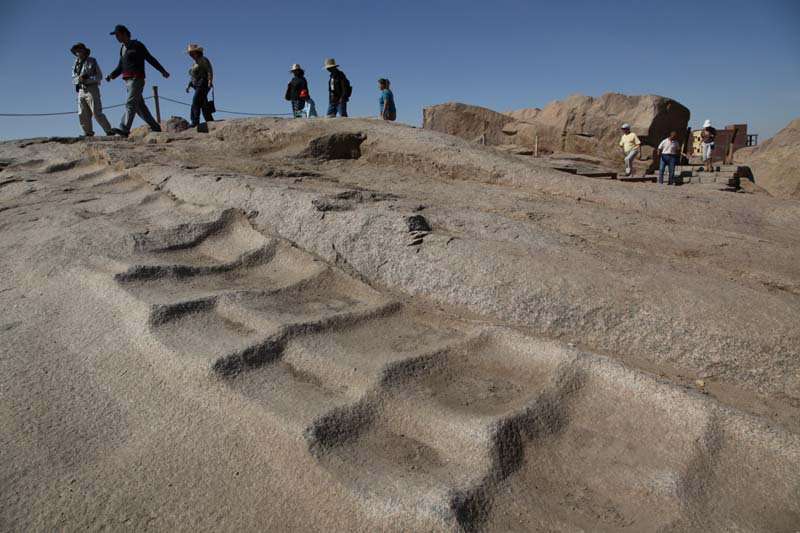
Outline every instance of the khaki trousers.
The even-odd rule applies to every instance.
[[[90,85],[81,88],[78,94],[79,106],[79,121],[85,135],[94,135],[93,128],[92,117],[94,117],[107,136],[111,134],[112,127],[103,112],[101,99],[98,85]]]

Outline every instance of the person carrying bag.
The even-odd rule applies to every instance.
[[[212,114],[216,110],[213,100],[213,69],[210,62],[204,55],[204,48],[196,44],[189,44],[187,48],[188,55],[195,61],[189,70],[190,82],[186,89],[187,94],[193,87],[194,91],[190,114],[190,127],[197,127],[199,123],[201,111],[206,122],[210,122],[214,120]],[[208,100],[208,95],[211,90],[212,100]]]

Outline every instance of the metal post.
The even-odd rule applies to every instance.
[[[159,99],[158,91],[158,87],[154,85],[152,88],[153,88],[153,96],[155,105],[156,117],[158,123],[161,124],[160,104]]]

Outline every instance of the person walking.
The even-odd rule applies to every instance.
[[[72,73],[72,80],[78,95],[79,121],[86,138],[94,136],[92,117],[96,120],[107,136],[112,134],[112,128],[107,118],[103,112],[99,88],[102,78],[102,73],[96,59],[91,56],[91,50],[84,44],[79,42],[72,46],[70,51],[75,57]]]
[[[329,107],[327,113],[327,117],[336,117],[338,115],[342,117],[347,117],[347,104],[352,94],[352,86],[344,73],[339,68],[339,66],[333,58],[325,59],[324,67],[330,73],[329,86]]]
[[[639,155],[641,147],[641,142],[636,134],[631,131],[630,125],[626,123],[621,128],[623,133],[619,144],[623,151],[625,164],[625,176],[631,176],[633,169],[633,160]]]
[[[379,103],[379,107],[380,115],[383,120],[390,121],[396,120],[396,108],[393,93],[390,88],[390,80],[381,77],[378,82],[380,92]]]
[[[213,86],[213,69],[211,63],[204,55],[204,48],[194,43],[188,45],[187,50],[188,55],[194,60],[194,64],[190,67],[189,72],[190,81],[186,89],[187,94],[193,87],[194,91],[190,113],[190,123],[189,127],[196,128],[199,123],[201,111],[206,122],[210,122],[214,120],[208,99],[209,92]]]
[[[115,35],[117,41],[121,43],[119,64],[106,78],[108,82],[122,75],[127,91],[127,96],[125,104],[126,110],[121,120],[119,128],[113,128],[113,133],[126,137],[129,135],[134,118],[137,113],[150,127],[152,131],[161,131],[161,127],[151,114],[142,95],[145,83],[145,60],[161,73],[164,78],[169,78],[170,74],[163,67],[149,52],[143,43],[132,39],[130,31],[124,25],[117,25],[109,35]]]
[[[667,138],[661,141],[657,148],[659,159],[659,171],[658,184],[662,185],[664,176],[665,169],[669,169],[668,185],[678,185],[675,176],[675,168],[678,163],[681,150],[681,145],[678,139],[678,135],[676,131],[672,131]]]
[[[710,172],[714,172],[712,154],[715,147],[715,140],[717,133],[716,129],[712,125],[711,121],[707,119],[703,125],[703,129],[701,132],[701,153],[705,171]]]
[[[309,93],[308,84],[304,75],[304,71],[299,64],[293,64],[290,70],[293,77],[288,84],[285,96],[286,100],[291,102],[292,110],[294,118],[302,118],[304,115],[304,110],[308,104],[308,109],[305,115],[307,117],[316,117],[317,115],[315,104]]]

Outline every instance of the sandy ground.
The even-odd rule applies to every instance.
[[[103,529],[201,530],[796,531],[800,522],[800,274],[800,204],[756,195],[728,193],[697,185],[673,188],[592,180],[553,171],[533,161],[417,129],[365,120],[286,121],[265,119],[217,123],[210,133],[153,134],[126,141],[19,140],[0,145],[0,393],[2,530]]]

